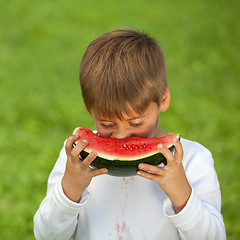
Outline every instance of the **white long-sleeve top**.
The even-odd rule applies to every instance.
[[[89,186],[84,193],[79,203],[76,203],[67,198],[62,189],[61,182],[65,170],[67,158],[65,150],[65,144],[51,173],[48,180],[47,194],[40,206],[34,217],[34,232],[36,239],[49,239],[64,240],[69,239],[73,236],[76,240],[165,240],[186,239],[193,240],[197,239],[210,240],[217,240],[226,239],[225,229],[221,212],[221,196],[218,179],[214,167],[214,163],[211,153],[201,145],[195,142],[184,139],[181,139],[184,153],[183,164],[187,178],[192,188],[191,195],[185,207],[177,214],[175,214],[171,201],[156,182],[136,176],[130,177],[116,177],[108,175],[104,175],[93,178]]]

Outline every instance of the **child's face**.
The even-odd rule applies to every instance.
[[[158,128],[158,122],[160,110],[157,104],[152,102],[143,114],[140,115],[133,110],[130,118],[127,114],[124,114],[122,120],[116,117],[109,118],[103,117],[98,116],[95,111],[91,111],[91,114],[94,120],[98,133],[101,137],[110,138],[114,138],[121,139],[127,137],[131,137],[135,136],[142,137],[151,137],[155,136]]]

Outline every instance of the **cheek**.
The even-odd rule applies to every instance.
[[[146,138],[153,137],[155,134],[158,126],[158,122],[150,124],[149,124],[146,126],[145,126],[137,131],[134,135],[140,137]]]
[[[133,135],[140,137],[145,138],[153,137],[155,133],[155,129],[153,128],[147,128],[145,129],[144,129],[140,131]]]
[[[103,128],[102,126],[96,124],[97,131],[100,136],[104,138],[109,138],[111,136],[112,132],[111,130]]]
[[[111,137],[111,133],[110,133],[107,131],[103,131],[99,130],[98,133],[101,137],[106,138],[110,138]]]

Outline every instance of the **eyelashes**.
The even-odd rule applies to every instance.
[[[144,124],[142,123],[144,122],[132,123],[130,122],[129,125],[133,127],[138,127]]]
[[[101,123],[101,126],[105,128],[110,128],[115,126],[115,124],[105,124]]]
[[[132,127],[138,127],[143,125],[143,121],[136,123],[129,122],[129,125]],[[110,124],[105,124],[101,123],[101,125],[102,127],[107,129],[110,128],[114,127],[116,125],[114,123]]]

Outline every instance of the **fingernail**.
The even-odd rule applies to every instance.
[[[108,169],[103,169],[103,173],[106,173],[104,174],[108,173]]]
[[[74,136],[79,137],[79,134],[77,133],[75,133]]]
[[[162,143],[158,144],[158,148],[162,148],[164,146],[161,144]]]
[[[143,168],[143,164],[139,164],[139,169],[142,169]]]
[[[85,139],[84,138],[83,143],[87,143],[86,144],[89,142]]]
[[[97,155],[95,151],[93,151],[90,153],[92,156],[96,156]]]
[[[173,140],[174,143],[176,143],[178,139],[174,137]]]

